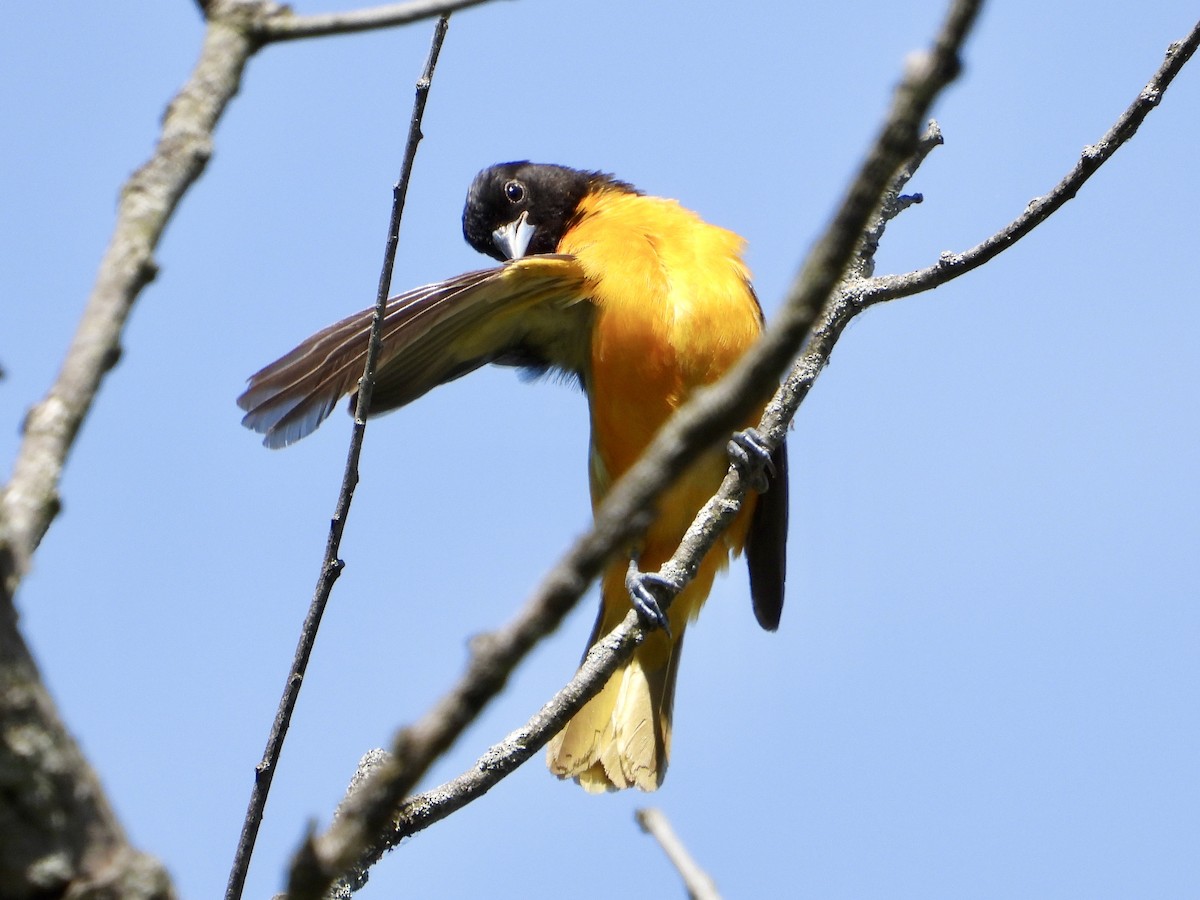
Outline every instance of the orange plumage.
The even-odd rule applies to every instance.
[[[600,191],[583,199],[577,223],[559,244],[559,251],[576,257],[588,280],[587,290],[596,308],[585,387],[589,400],[592,427],[590,469],[593,506],[598,505],[611,485],[631,467],[669,417],[696,387],[716,380],[759,335],[762,319],[740,256],[741,238],[707,223],[672,201],[619,191]],[[718,570],[727,566],[729,555],[741,551],[754,502],[750,502],[703,562],[693,582],[677,597],[669,609],[670,633],[653,631],[628,662],[549,745],[549,769],[561,777],[575,777],[589,791],[634,786],[651,791],[662,782],[670,746],[674,686],[686,624],[697,616]],[[722,448],[705,453],[659,500],[654,517],[636,550],[641,570],[655,571],[672,555],[701,505],[716,491],[730,463]],[[616,560],[603,576],[601,609],[591,642],[618,625],[629,610],[625,560]]]

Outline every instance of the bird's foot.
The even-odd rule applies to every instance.
[[[672,597],[682,589],[682,585],[676,580],[659,572],[643,572],[638,568],[637,559],[631,559],[627,573],[625,582],[632,604],[644,621],[663,630],[670,636],[670,629],[667,617],[662,608],[660,597]]]
[[[756,429],[751,427],[733,434],[727,446],[727,453],[732,464],[738,471],[748,487],[760,494],[767,491],[770,484],[768,476],[774,476],[775,468],[771,458],[771,451],[767,446],[763,437]]]

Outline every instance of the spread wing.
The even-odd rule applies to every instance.
[[[377,414],[405,405],[434,387],[465,374],[489,362],[513,359],[579,372],[583,365],[591,306],[586,300],[584,274],[572,256],[540,255],[510,261],[496,268],[472,272],[411,290],[391,298],[386,306],[370,414]],[[284,356],[253,375],[237,403],[246,413],[241,423],[264,436],[263,444],[274,449],[288,445],[311,433],[327,417],[341,397],[355,390],[364,368],[374,308],[359,312],[318,332]]]
[[[748,565],[753,609],[757,620],[765,630],[774,631],[778,627],[783,607],[786,572],[786,547],[788,524],[788,479],[786,442],[779,445],[771,456],[773,471],[769,476],[770,486],[766,492],[758,496],[746,538],[745,553]]]

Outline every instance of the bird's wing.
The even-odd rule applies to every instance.
[[[492,269],[471,272],[391,297],[386,306],[370,414],[376,414],[402,406],[433,388],[499,358],[514,356],[572,369],[586,339],[587,329],[580,317],[590,316],[582,270],[573,257],[556,254],[525,257]],[[247,388],[238,400],[245,426],[264,435],[264,445],[275,449],[296,442],[317,428],[341,397],[354,391],[363,372],[374,310],[370,307],[324,329],[249,378]]]

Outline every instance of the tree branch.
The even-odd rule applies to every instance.
[[[402,25],[482,4],[488,0],[410,0],[410,2],[388,4],[346,12],[303,16],[294,14],[288,7],[279,7],[275,15],[256,18],[250,27],[256,39],[264,43],[347,34]]]
[[[220,19],[212,19],[206,32],[199,60],[188,81],[168,106],[154,155],[131,176],[121,191],[115,227],[84,312],[57,378],[45,398],[30,410],[23,427],[23,438],[11,477],[0,498],[7,524],[5,539],[13,560],[7,591],[14,593],[31,557],[60,507],[58,488],[66,458],[106,374],[120,358],[123,327],[140,292],[158,273],[153,255],[170,218],[187,189],[200,177],[212,152],[212,130],[239,87],[245,66],[255,48],[245,33]]]
[[[644,808],[636,811],[635,817],[642,830],[654,838],[678,872],[684,884],[690,900],[720,900],[720,894],[713,879],[695,860],[675,832],[665,814],[657,808]]]
[[[1185,38],[1170,45],[1162,65],[1148,84],[1097,145],[1087,148],[1078,163],[1046,197],[1035,199],[1021,216],[974,248],[960,255],[943,254],[939,264],[904,275],[864,279],[854,277],[854,269],[828,304],[808,339],[804,352],[766,410],[758,428],[771,448],[777,445],[793,417],[827,363],[837,341],[850,321],[868,306],[932,289],[968,272],[1007,249],[1073,197],[1090,176],[1132,136],[1150,111],[1160,102],[1162,94],[1200,44],[1200,22]],[[736,513],[725,508],[742,500],[735,481],[728,475],[719,493],[707,505],[689,531],[682,547],[692,544],[702,553],[716,540],[712,531]],[[940,131],[933,122],[908,167],[899,172],[888,195],[897,198],[921,159],[941,141]],[[856,270],[867,273],[873,266],[873,246],[866,239]],[[885,200],[873,230],[881,234],[886,221],[899,212],[899,206],[889,206]],[[666,565],[685,572],[689,560],[703,557],[676,554]],[[799,296],[798,284],[788,298],[789,307]],[[707,526],[700,520],[719,516],[725,517]]]
[[[168,874],[158,861],[132,848],[95,773],[62,722],[31,655],[17,628],[16,614],[7,596],[0,605],[0,836],[0,897],[12,898],[104,896],[169,900],[175,896]]]
[[[910,273],[876,278],[861,285],[854,291],[856,304],[861,308],[881,302],[911,295],[935,288],[986,263],[1019,241],[1075,196],[1088,179],[1134,135],[1151,110],[1159,104],[1166,89],[1200,45],[1200,21],[1185,38],[1169,45],[1163,64],[1126,110],[1096,144],[1085,147],[1073,169],[1046,195],[1032,199],[1023,213],[1002,229],[964,253],[944,253],[936,264]]]
[[[1080,161],[1047,196],[1033,200],[1024,214],[968,252],[954,256],[944,254],[939,264],[904,275],[869,278],[856,277],[856,272],[869,272],[874,266],[874,252],[885,227],[906,205],[900,193],[928,153],[942,142],[940,129],[932,122],[908,164],[896,176],[860,248],[860,253],[844,284],[831,299],[810,336],[804,352],[765,411],[758,428],[771,448],[776,446],[830,357],[834,346],[851,319],[870,305],[929,290],[967,273],[1011,246],[1074,196],[1085,181],[1133,135],[1151,109],[1160,102],[1162,94],[1200,44],[1200,22],[1185,39],[1171,44],[1160,69],[1099,143],[1086,149]],[[745,492],[735,470],[731,470],[717,495],[701,510],[677,552],[662,569],[674,579],[690,580],[696,566],[740,507]],[[798,297],[798,285],[788,300],[789,307]]]
[[[824,236],[811,253],[793,287],[787,306],[758,342],[720,382],[698,393],[674,415],[630,472],[615,485],[597,511],[593,530],[580,539],[546,579],[522,612],[521,619],[556,626],[610,557],[644,522],[654,498],[690,460],[733,430],[765,395],[770,394],[844,272],[896,169],[911,156],[918,144],[918,129],[936,95],[959,71],[958,51],[980,6],[979,0],[956,0],[931,50],[911,59],[884,126]],[[415,833],[478,797],[545,744],[602,685],[644,635],[633,611],[619,627],[591,648],[577,676],[521,729],[490,749],[471,770],[439,788],[406,802],[393,820],[394,808],[432,761],[424,754],[448,745],[462,730],[461,716],[436,719],[431,714],[396,736],[393,759],[371,774],[357,793],[345,801],[341,814],[325,835],[307,840],[297,855],[289,882],[289,897],[321,897],[331,882],[349,869],[368,866],[405,836]],[[434,712],[487,701],[503,683],[508,670],[482,684],[462,680]],[[380,838],[378,828],[391,820],[393,825]],[[732,473],[725,482],[740,480]]]
[[[345,525],[359,476],[358,467],[375,377],[375,371],[407,191],[418,146],[422,136],[421,124],[432,79],[448,27],[449,15],[443,14],[436,25],[424,68],[416,84],[414,101],[399,178],[394,186],[392,207],[363,375],[360,379],[353,427],[343,477],[317,582],[262,759],[256,768],[255,780],[227,885],[226,900],[237,900],[241,897],[270,788],[324,611],[333,587],[344,565],[338,557]]]

